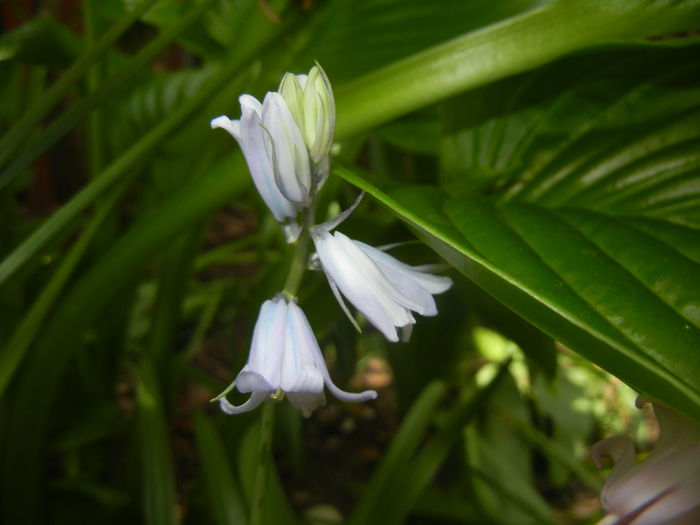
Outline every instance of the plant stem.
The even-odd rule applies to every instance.
[[[257,459],[251,505],[250,525],[259,525],[263,522],[264,507],[268,476],[268,471],[270,467],[272,435],[274,420],[274,409],[275,403],[263,403],[261,414],[259,439],[257,453]]]
[[[307,268],[307,259],[309,242],[311,239],[311,229],[313,228],[315,219],[316,197],[315,191],[311,198],[311,204],[303,210],[302,228],[301,232],[295,243],[294,251],[292,255],[292,259],[286,280],[283,289],[283,293],[289,301],[297,295],[304,273]]]

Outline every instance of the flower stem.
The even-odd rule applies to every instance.
[[[255,474],[251,504],[250,525],[260,525],[263,521],[265,498],[267,490],[268,473],[271,463],[271,448],[274,417],[274,409],[275,403],[263,403],[261,414],[259,437],[258,443]]]
[[[315,221],[316,194],[311,196],[311,204],[303,210],[302,228],[301,232],[295,243],[292,259],[283,289],[283,293],[289,301],[296,296],[302,281],[304,273],[307,268],[307,262],[309,242],[311,238],[310,233]]]

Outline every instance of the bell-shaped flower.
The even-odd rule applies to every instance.
[[[301,230],[295,220],[300,208],[308,204],[311,181],[308,153],[302,135],[282,97],[276,93],[268,93],[262,104],[251,95],[242,95],[239,99],[241,106],[241,119],[232,121],[227,116],[219,116],[211,121],[211,128],[222,128],[229,132],[238,143],[244,155],[255,185],[258,191],[277,221],[282,223],[288,242],[294,241]]]
[[[295,407],[307,418],[317,407],[325,405],[324,385],[338,399],[349,402],[361,402],[376,398],[376,392],[372,390],[356,393],[343,392],[332,381],[316,339],[304,313],[294,301],[288,301],[280,295],[263,303],[255,328],[248,361],[233,383],[240,392],[251,394],[250,398],[240,406],[234,406],[224,396],[219,399],[221,409],[228,414],[238,414],[252,410],[266,400],[279,399],[285,395]]]
[[[279,90],[286,101],[299,127],[302,131],[311,159],[316,166],[327,172],[327,160],[332,145],[335,125],[335,104],[332,89],[327,76],[320,66],[316,65],[310,71],[308,75],[295,75],[288,73],[283,77]]]
[[[601,505],[607,514],[598,525],[624,524],[629,525],[687,525],[700,523],[700,425],[686,419],[663,405],[654,402],[654,409],[659,425],[660,434],[654,449],[644,461],[637,463],[634,445],[627,436],[617,435],[597,443],[591,449],[597,467],[601,467],[601,457],[608,456],[615,463],[601,494]]]
[[[304,206],[308,204],[312,187],[312,181],[309,157],[309,153],[300,130],[285,100],[279,93],[271,92],[265,96],[262,107],[262,125],[267,134],[265,145],[268,155],[272,160],[275,180],[282,194],[290,201],[296,204]]]
[[[412,311],[428,317],[438,314],[433,295],[444,292],[452,286],[451,278],[426,273],[432,266],[413,267],[402,262],[381,250],[351,239],[339,232],[331,233],[328,223],[317,227],[311,233],[316,247],[318,260],[340,305],[354,324],[354,320],[344,303],[341,294],[347,298],[389,341],[395,342],[399,340],[396,328],[402,327],[404,339],[410,336],[410,330],[415,322]]]

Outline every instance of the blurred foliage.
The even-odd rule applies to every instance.
[[[321,194],[318,219],[331,217],[354,201],[358,187],[371,194],[344,227],[347,234],[372,244],[412,240],[401,219],[422,239],[396,248],[401,258],[420,265],[442,255],[453,267],[454,289],[438,298],[440,316],[420,320],[409,343],[389,344],[370,329],[355,334],[318,273],[307,276],[300,297],[336,380],[350,389],[380,388],[377,402],[347,407],[334,400],[305,420],[286,403],[274,406],[274,439],[263,523],[593,524],[601,515],[596,498],[603,479],[587,457],[590,443],[614,433],[633,433],[647,447],[657,432],[648,413],[633,409],[635,393],[622,381],[700,420],[699,178],[699,2],[579,0],[425,1],[413,0],[100,0],[52,2],[11,0],[0,5],[4,30],[0,38],[0,387],[0,506],[3,523],[247,523],[262,431],[258,412],[228,418],[209,402],[245,363],[255,314],[283,283],[289,249],[250,181],[242,156],[228,136],[208,129],[211,117],[238,115],[237,96],[274,90],[284,71],[304,72],[318,59],[336,88],[338,114],[337,168]]]

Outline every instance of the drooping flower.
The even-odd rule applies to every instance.
[[[324,385],[338,399],[349,402],[361,402],[376,398],[376,392],[372,390],[356,393],[348,393],[338,388],[331,379],[316,339],[304,313],[294,301],[288,301],[280,295],[263,303],[254,331],[253,339],[248,361],[234,381],[236,388],[242,393],[251,393],[250,398],[240,406],[234,406],[224,397],[219,399],[221,409],[228,414],[237,414],[250,411],[268,399],[278,399],[284,395],[307,417],[318,407],[325,405]]]
[[[399,341],[397,326],[403,329],[404,338],[408,337],[415,320],[412,311],[427,317],[437,315],[436,305],[432,296],[444,292],[452,286],[451,278],[426,273],[432,266],[413,267],[402,262],[381,250],[351,239],[339,232],[331,233],[332,226],[328,223],[317,227],[312,232],[312,238],[315,244],[320,264],[327,276],[329,283],[341,306],[353,321],[343,301],[341,293],[391,342]]]
[[[211,128],[222,128],[229,132],[240,145],[257,189],[278,222],[283,225],[288,242],[296,240],[300,230],[295,218],[302,207],[307,207],[328,176],[335,121],[335,107],[331,86],[323,70],[318,66],[314,66],[308,75],[295,75],[288,72],[283,78],[278,92],[268,92],[262,103],[250,95],[242,95],[239,99],[242,114],[240,120],[231,120],[225,116],[216,117],[211,122]]]
[[[301,206],[287,197],[278,184],[272,157],[268,151],[268,144],[271,140],[269,134],[263,126],[263,119],[264,107],[258,100],[249,95],[242,95],[239,99],[242,114],[240,120],[231,120],[225,116],[220,116],[211,120],[211,128],[225,128],[238,143],[241,148],[257,190],[277,221],[282,224],[288,241],[292,242],[298,236],[300,229],[296,221],[296,217]],[[269,122],[278,111],[267,109],[266,113]],[[294,186],[297,181],[291,181],[287,186]],[[278,126],[272,128],[277,130]]]
[[[601,505],[607,514],[598,525],[687,525],[700,523],[700,426],[688,420],[661,404],[653,403],[659,425],[660,433],[654,449],[644,461],[637,463],[634,445],[627,436],[618,435],[596,443],[591,450],[596,466],[601,467],[600,457],[607,456],[613,460],[614,466],[601,494]]]

